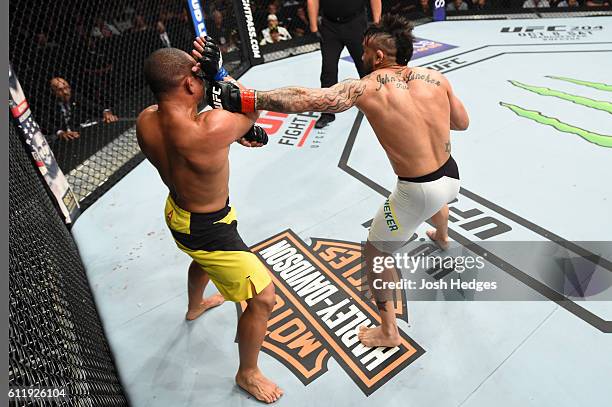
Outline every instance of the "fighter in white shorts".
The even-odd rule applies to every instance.
[[[412,24],[403,17],[395,15],[384,15],[379,23],[368,27],[364,35],[364,65],[370,74],[360,80],[346,80],[330,88],[316,89],[289,87],[267,91],[241,90],[227,82],[212,84],[213,92],[221,95],[222,107],[229,110],[246,112],[258,109],[290,113],[310,111],[337,113],[356,106],[365,114],[399,178],[396,189],[378,212],[372,225],[366,249],[367,270],[372,270],[372,259],[384,252],[389,253],[405,243],[424,220],[431,218],[436,229],[428,232],[428,236],[444,248],[447,244],[448,202],[454,199],[459,190],[459,177],[456,162],[451,158],[450,130],[466,130],[469,123],[468,115],[462,103],[455,95],[448,80],[440,73],[432,70],[407,66],[413,52]],[[386,298],[380,298],[372,287],[372,279],[377,277],[370,274],[368,278],[380,313],[382,324],[375,328],[360,327],[359,338],[365,346],[397,346],[400,341],[394,310],[388,307]],[[393,270],[389,267],[382,275],[392,274]]]
[[[373,220],[367,240],[380,251],[388,253],[394,252],[407,242],[422,223],[433,216],[443,207],[457,196],[460,186],[458,167],[454,159],[450,155],[448,160],[438,169],[426,175],[415,177],[405,177],[399,176],[395,189],[378,211]],[[440,244],[445,247],[445,239]]]

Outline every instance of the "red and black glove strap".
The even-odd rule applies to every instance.
[[[255,108],[256,94],[254,89],[249,89],[245,90],[241,90],[241,108],[242,112],[254,112]]]

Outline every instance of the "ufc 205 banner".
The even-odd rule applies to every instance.
[[[41,173],[53,195],[64,219],[67,224],[72,223],[80,215],[79,205],[63,173],[59,167],[45,137],[41,132],[38,124],[33,118],[29,105],[10,63],[9,64],[9,108],[20,137],[24,140],[28,150],[36,166]]]

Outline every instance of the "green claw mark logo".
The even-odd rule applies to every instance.
[[[561,121],[557,118],[544,115],[540,112],[526,109],[516,105],[500,101],[500,105],[506,107],[519,116],[536,122],[541,124],[550,126],[559,131],[577,135],[592,143],[603,147],[612,148],[612,135],[599,134]],[[596,100],[589,98],[570,94],[560,91],[548,88],[529,85],[517,81],[511,80],[509,82],[514,86],[537,94],[543,96],[553,97],[574,103],[578,105],[606,112],[612,114],[612,102]],[[612,92],[612,85],[585,81],[570,78],[551,76],[546,76],[549,78],[569,82],[578,85],[604,91]]]

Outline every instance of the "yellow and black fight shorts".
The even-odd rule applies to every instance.
[[[239,235],[237,229],[237,220],[235,210],[229,206],[229,201],[223,209],[210,213],[193,213],[180,208],[169,195],[165,207],[165,216],[166,222],[171,231],[177,246],[186,253],[206,271],[217,288],[226,300],[237,302],[252,298],[254,294],[250,283],[254,286],[256,293],[260,292],[272,282],[268,271],[258,258],[251,252]]]

